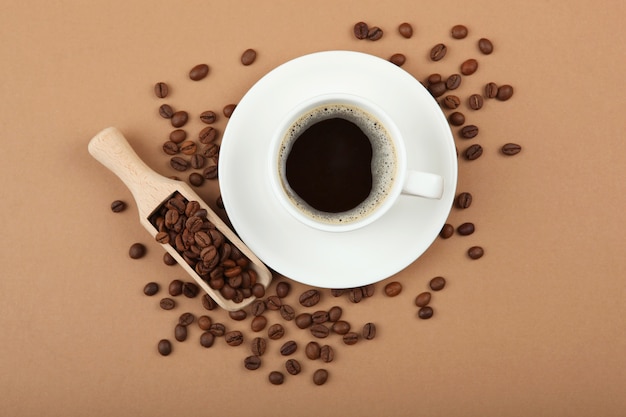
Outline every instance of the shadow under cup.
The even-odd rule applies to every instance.
[[[298,220],[305,224],[323,231],[348,231],[362,227],[378,219],[391,207],[402,190],[402,181],[397,181],[405,171],[406,157],[400,133],[391,120],[381,109],[363,98],[350,95],[331,95],[313,98],[295,107],[277,129],[271,148],[270,165],[272,187],[276,196],[286,210]]]

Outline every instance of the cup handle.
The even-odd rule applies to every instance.
[[[412,195],[432,199],[441,199],[443,194],[444,184],[443,178],[439,175],[427,172],[411,171],[407,171],[402,189],[402,194]]]

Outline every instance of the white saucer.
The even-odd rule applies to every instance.
[[[393,275],[408,266],[427,250],[439,233],[448,216],[454,199],[457,180],[457,161],[455,145],[449,126],[438,104],[421,84],[407,72],[383,59],[358,52],[344,51],[329,51],[307,55],[282,64],[260,79],[239,102],[225,130],[220,152],[219,177],[221,193],[230,221],[240,237],[259,258],[271,268],[284,276],[309,285],[326,288],[348,288],[371,284]],[[297,221],[277,201],[270,187],[267,161],[269,143],[275,128],[292,107],[310,97],[335,92],[360,95],[376,103],[394,119],[406,140],[408,168],[436,173],[444,177],[444,193],[441,201],[402,195],[394,206],[378,221],[355,231],[335,233],[316,230]],[[415,149],[427,149],[420,153]]]

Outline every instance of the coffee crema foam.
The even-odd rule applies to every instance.
[[[279,175],[283,189],[293,205],[306,216],[314,220],[322,223],[339,225],[348,224],[362,219],[373,213],[386,199],[393,185],[397,170],[396,162],[397,156],[395,147],[387,130],[378,119],[358,107],[346,104],[325,104],[308,111],[291,124],[284,137],[279,150],[278,161],[278,167]],[[290,187],[286,177],[286,161],[292,147],[300,135],[313,125],[317,123],[332,118],[340,118],[350,121],[360,128],[368,138],[372,147],[371,171],[372,175],[372,188],[367,198],[353,209],[336,213],[331,213],[318,210],[311,206],[305,201]]]

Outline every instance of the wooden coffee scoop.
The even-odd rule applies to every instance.
[[[185,182],[167,178],[153,171],[139,158],[126,139],[119,130],[113,127],[102,130],[89,141],[88,149],[91,155],[120,178],[129,189],[135,199],[141,223],[154,239],[158,231],[150,221],[150,216],[175,194],[179,193],[189,201],[197,201],[207,213],[207,218],[224,236],[233,245],[250,260],[250,267],[257,273],[257,282],[267,288],[272,278],[271,272],[202,199]],[[211,298],[223,308],[229,311],[235,311],[243,308],[256,299],[253,295],[238,303],[227,299],[218,291],[211,288],[182,257],[173,246],[168,243],[162,246]]]

